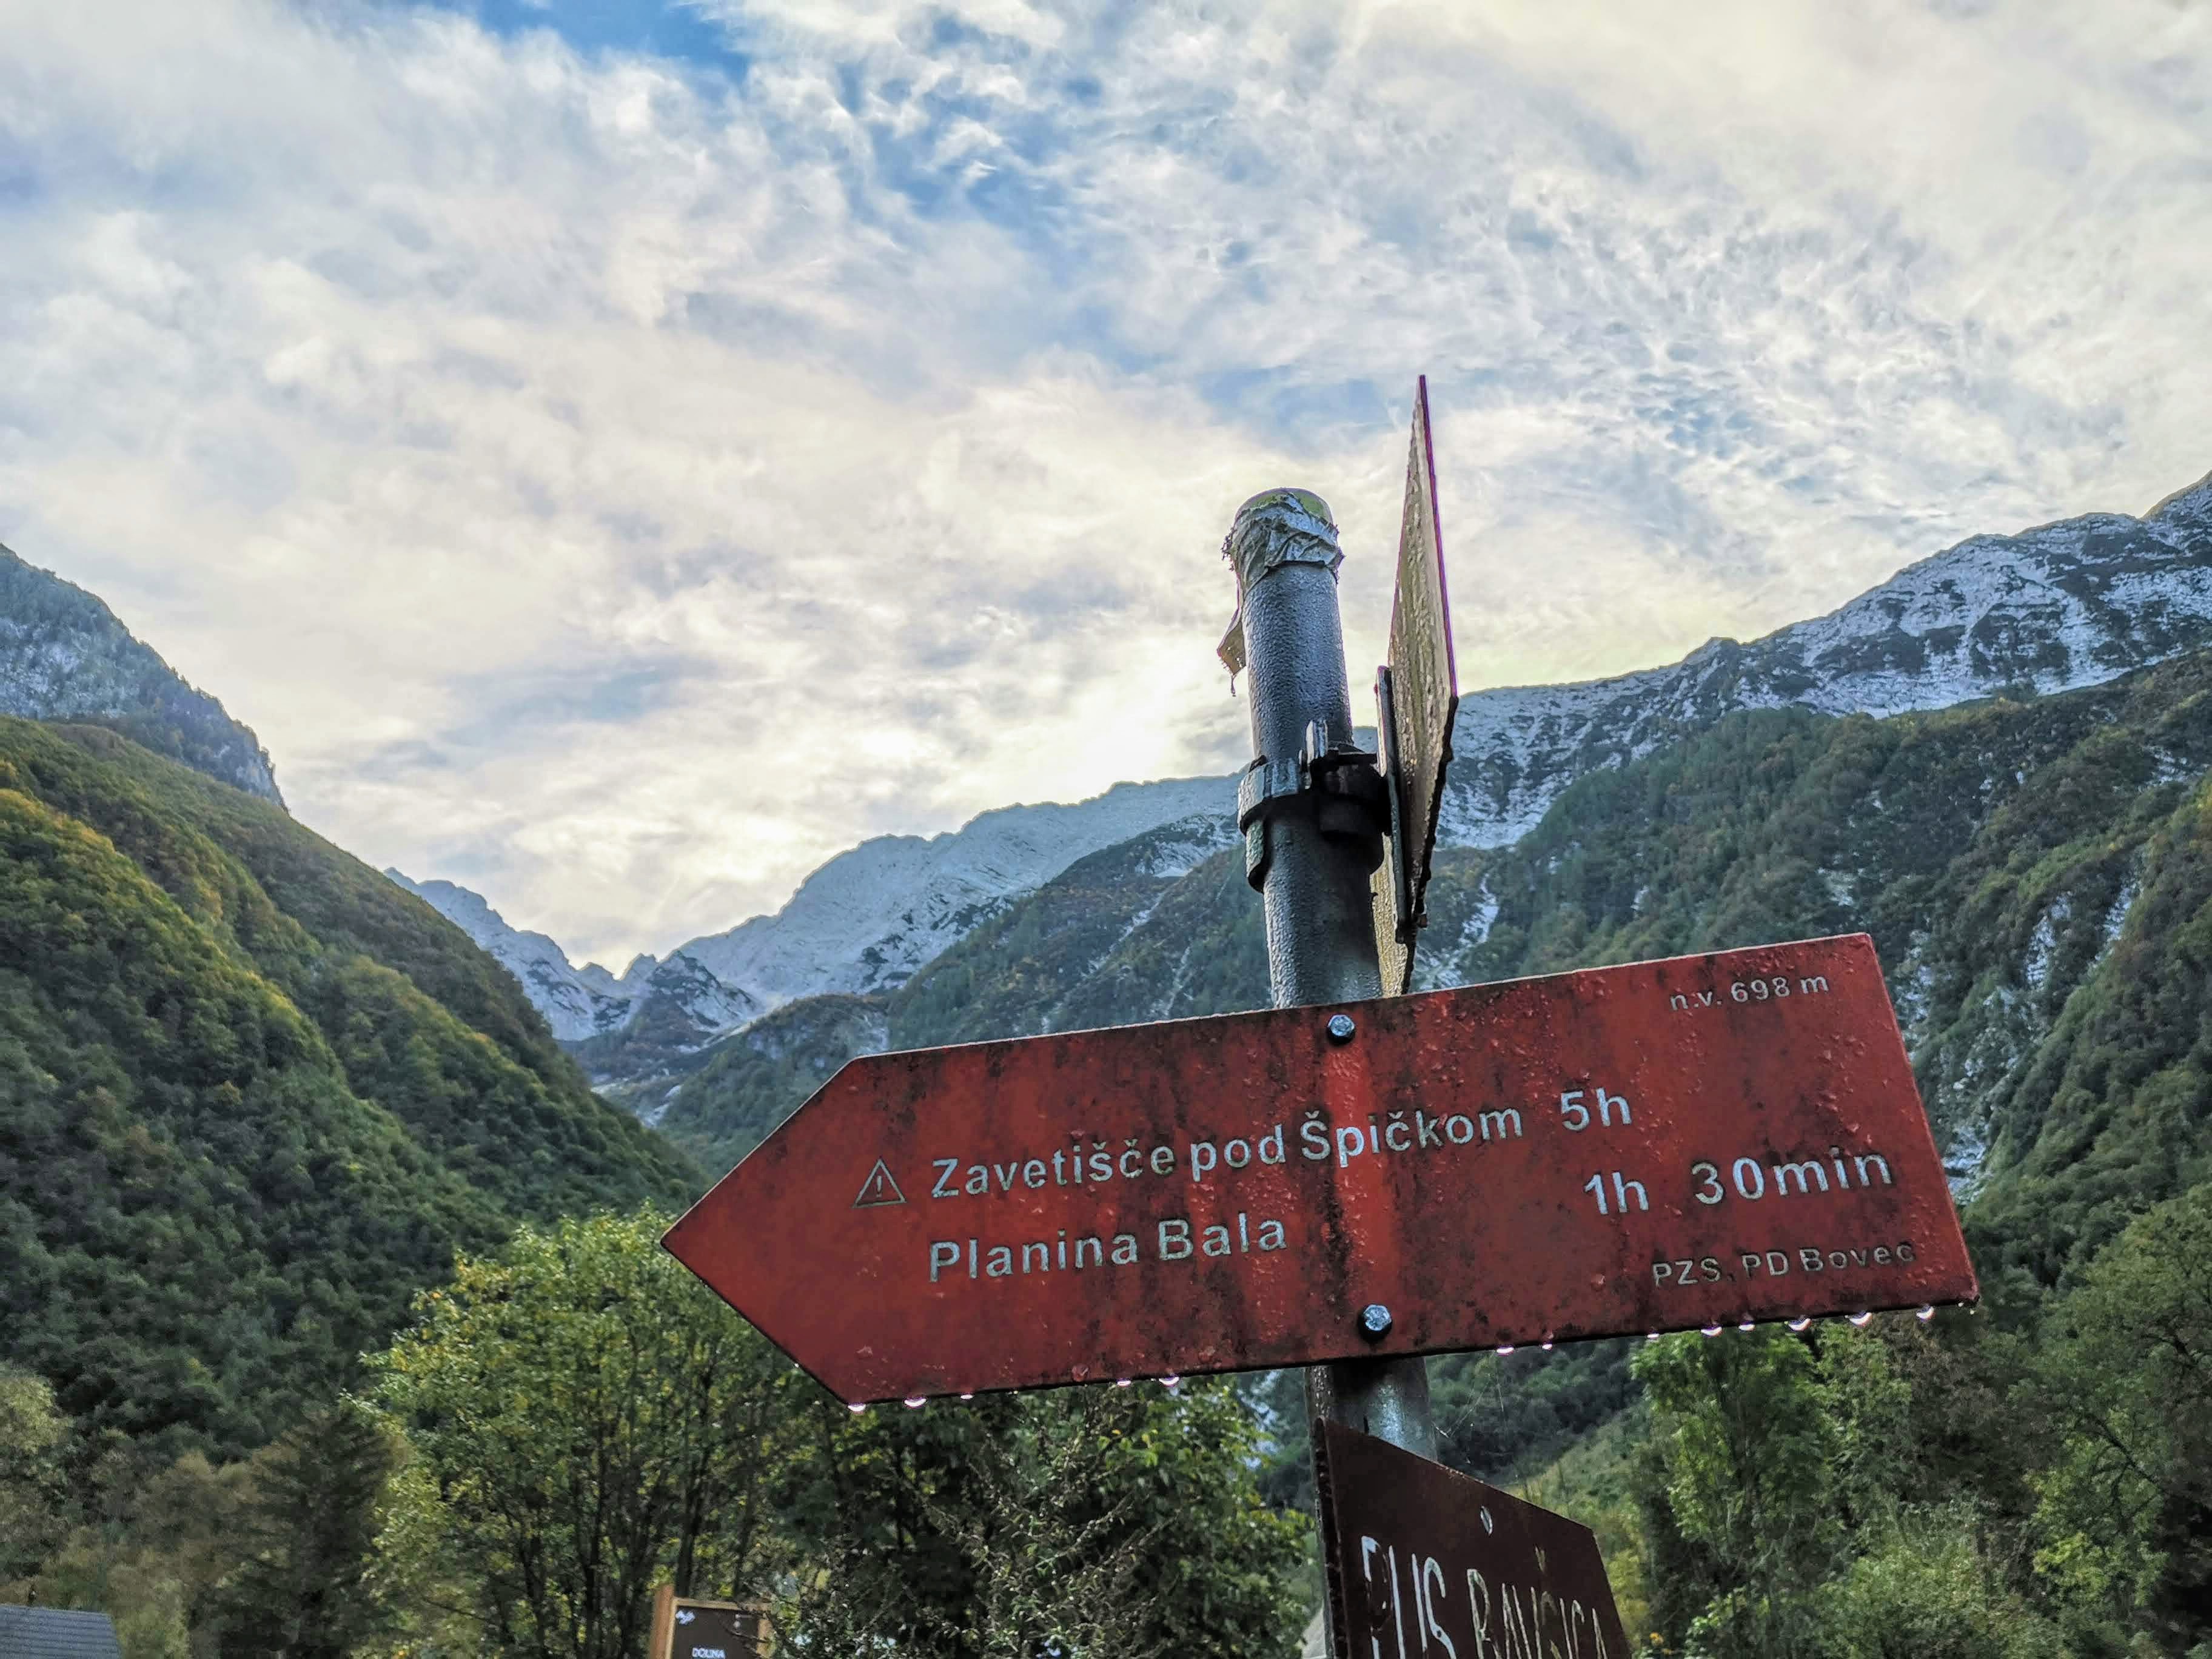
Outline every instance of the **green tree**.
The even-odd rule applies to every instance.
[[[883,1642],[921,1659],[1037,1659],[1037,1656],[1237,1656],[1290,1651],[1306,1608],[1296,1587],[1311,1534],[1304,1516],[1269,1508],[1259,1492],[1261,1428],[1249,1403],[1230,1382],[1211,1381],[1067,1389],[854,1415],[831,1401],[819,1405],[793,1511],[811,1572],[793,1612],[791,1634],[821,1652],[848,1653]]]
[[[1117,1430],[1115,1413],[1102,1391],[1091,1389],[1058,1401],[1043,1412],[1002,1401],[993,1430],[959,1435],[965,1455],[951,1477],[902,1492],[900,1509],[920,1524],[887,1534],[848,1503],[813,1559],[784,1626],[792,1645],[823,1652],[860,1652],[881,1644],[918,1656],[972,1655],[980,1659],[1036,1659],[1036,1655],[1112,1653],[1119,1659],[1142,1659],[1163,1650],[1150,1626],[1154,1601],[1138,1588],[1155,1531],[1137,1516],[1138,1495],[1127,1487],[1107,1492],[1105,1448]],[[918,1472],[913,1461],[895,1457],[877,1462],[911,1481]],[[915,1594],[924,1582],[938,1587],[938,1595]]]
[[[2057,1628],[2031,1610],[2014,1589],[1984,1541],[1980,1516],[1970,1504],[1954,1503],[1905,1513],[1848,1565],[1818,1600],[1824,1651],[1834,1659],[2061,1659],[2068,1650]]]
[[[2035,1479],[2044,1545],[2038,1565],[2078,1613],[2146,1629],[2177,1652],[2212,1638],[2212,1182],[2145,1212],[2100,1255],[2047,1320],[2033,1380],[2021,1395],[2022,1407],[2059,1425],[2064,1438],[2059,1456]]]
[[[43,1379],[17,1372],[0,1371],[0,1595],[13,1583],[29,1577],[60,1540],[64,1530],[62,1455],[70,1425],[55,1405],[52,1391]]]
[[[237,1544],[246,1558],[215,1595],[203,1624],[224,1655],[283,1656],[285,1659],[342,1659],[385,1629],[390,1614],[369,1582],[380,1508],[400,1450],[391,1427],[356,1404],[347,1403],[310,1417],[253,1459],[254,1491],[239,1518]]]
[[[48,1558],[26,1596],[44,1606],[98,1609],[112,1616],[126,1659],[208,1659],[212,1644],[194,1642],[193,1616],[223,1577],[239,1564],[238,1517],[252,1496],[252,1468],[244,1460],[218,1468],[199,1452],[188,1453],[165,1468],[154,1462],[146,1445],[116,1442],[77,1474],[83,1497],[67,1538]]]
[[[757,1589],[769,1559],[770,1491],[787,1391],[804,1382],[761,1338],[657,1247],[666,1219],[650,1214],[563,1222],[550,1231],[522,1230],[496,1258],[460,1261],[453,1285],[416,1298],[416,1323],[374,1360],[376,1401],[415,1449],[418,1478],[399,1483],[387,1529],[390,1554],[452,1579],[478,1620],[486,1650],[541,1659],[621,1659],[642,1642],[655,1582],[672,1572],[685,1594],[727,1595]]]
[[[1910,1392],[1874,1334],[1833,1325],[1814,1339],[1770,1328],[1708,1338],[1685,1333],[1646,1346],[1632,1364],[1651,1402],[1653,1433],[1642,1491],[1658,1581],[1655,1612],[1692,1650],[1723,1659],[1807,1659],[1825,1650],[1819,1587],[1850,1557],[1854,1531],[1881,1532],[1895,1523],[1907,1441]]]
[[[1662,1538],[1661,1565],[1675,1569],[1660,1615],[1687,1626],[1678,1632],[1715,1659],[1799,1659],[1817,1651],[1816,1620],[1803,1590],[1822,1580],[1836,1551],[1838,1524],[1829,1501],[1837,1445],[1819,1393],[1817,1359],[1810,1345],[1771,1329],[1706,1339],[1692,1334],[1665,1337],[1636,1356],[1632,1369],[1653,1402],[1655,1437],[1652,1475],[1646,1494]]]
[[[1252,1413],[1229,1384],[1133,1385],[854,1413],[799,1373],[657,1246],[664,1219],[647,1214],[523,1231],[494,1260],[461,1261],[454,1285],[417,1298],[417,1323],[374,1363],[378,1407],[405,1432],[416,1455],[395,1482],[380,1545],[377,1593],[412,1601],[409,1638],[539,1659],[618,1659],[642,1641],[653,1584],[670,1575],[687,1594],[776,1600],[787,1632],[824,1653],[857,1652],[885,1639],[917,1659],[1035,1659],[1040,1655],[1238,1655],[1286,1650],[1303,1610],[1291,1588],[1309,1535],[1304,1519],[1269,1510],[1256,1490],[1259,1435]]]

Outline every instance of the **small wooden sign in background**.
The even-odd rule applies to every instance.
[[[763,1659],[770,1653],[770,1627],[764,1607],[756,1604],[677,1598],[672,1585],[663,1583],[656,1592],[648,1659]]]

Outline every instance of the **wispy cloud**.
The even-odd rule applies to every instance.
[[[352,3],[0,4],[0,538],[88,586],[264,734],[301,814],[371,860],[482,885],[512,918],[598,954],[658,947],[772,905],[817,861],[870,832],[948,828],[983,807],[1235,763],[1242,719],[1210,657],[1231,595],[1212,550],[1237,500],[1283,479],[1322,489],[1346,525],[1353,660],[1376,653],[1412,376],[1431,372],[1464,673],[1483,684],[1634,667],[1821,610],[1958,536],[2098,507],[2136,509],[2211,465],[2212,32],[2204,7],[1706,6],[1660,21],[1621,8],[769,0],[423,9]]]

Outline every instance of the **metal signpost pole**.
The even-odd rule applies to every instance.
[[[1371,757],[1356,750],[1335,575],[1342,556],[1326,502],[1309,491],[1277,489],[1254,497],[1238,510],[1224,548],[1238,575],[1239,610],[1224,658],[1248,668],[1255,760],[1240,791],[1239,823],[1246,836],[1248,876],[1263,894],[1273,999],[1277,1008],[1370,1000],[1382,995],[1369,878],[1380,861],[1389,808]],[[1308,1369],[1310,1411],[1431,1459],[1437,1446],[1424,1360],[1417,1357],[1344,1361]],[[1392,1314],[1380,1305],[1344,1313],[1371,1337],[1387,1334]],[[1352,1015],[1338,1015],[1330,1035],[1340,1042],[1358,1040]]]

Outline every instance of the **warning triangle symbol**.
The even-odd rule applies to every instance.
[[[903,1204],[907,1201],[884,1161],[879,1158],[875,1163],[854,1202],[854,1208]]]

